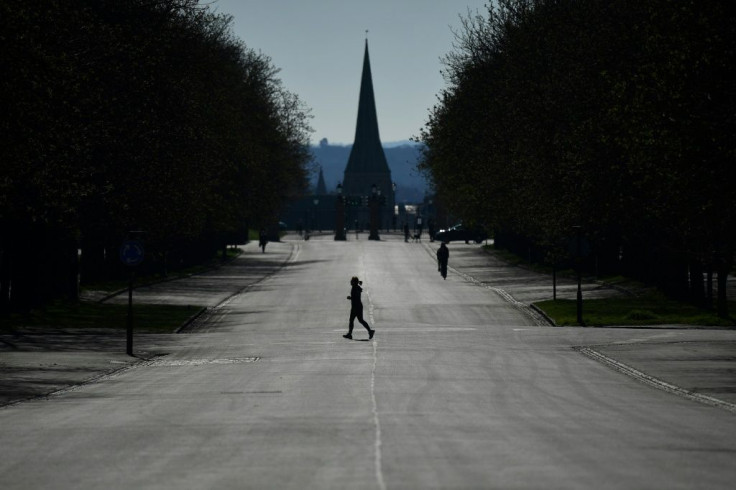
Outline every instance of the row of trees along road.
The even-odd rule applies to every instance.
[[[309,112],[295,95],[284,89],[269,58],[248,48],[233,36],[228,18],[193,0],[34,0],[20,2],[0,0],[0,57],[3,61],[0,95],[2,101],[0,165],[0,311],[25,309],[61,295],[76,297],[78,271],[83,281],[95,281],[125,274],[117,251],[131,229],[145,231],[146,260],[140,268],[158,270],[201,262],[229,243],[240,243],[249,223],[254,228],[275,221],[283,199],[307,187]]]
[[[623,273],[654,282],[664,290],[704,305],[711,301],[713,272],[717,272],[718,313],[727,316],[726,278],[733,265],[736,238],[735,95],[736,11],[729,3],[716,0],[584,0],[500,0],[482,13],[465,16],[453,49],[444,59],[446,84],[419,137],[427,145],[419,166],[429,174],[440,200],[455,214],[493,229],[498,245],[556,264],[567,256],[573,226],[580,226],[591,253],[588,265],[603,273]]]

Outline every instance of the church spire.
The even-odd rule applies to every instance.
[[[366,38],[357,117],[354,143],[351,152],[345,172],[349,173],[379,173],[390,172],[386,160],[380,140],[371,71],[367,39]]]
[[[355,134],[355,138],[344,173],[343,188],[343,193],[348,196],[356,196],[367,197],[374,196],[380,199],[380,223],[387,225],[394,221],[394,201],[391,174],[380,140],[368,48],[368,42],[366,38]],[[369,208],[361,207],[356,209],[355,220],[365,224],[369,219]]]

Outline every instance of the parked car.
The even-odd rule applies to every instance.
[[[471,240],[476,243],[480,243],[489,237],[481,227],[469,228],[464,227],[462,224],[458,224],[447,229],[442,229],[435,234],[435,240],[446,242],[457,241],[463,241],[468,244]]]

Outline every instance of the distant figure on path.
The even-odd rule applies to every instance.
[[[444,280],[447,276],[447,269],[449,257],[449,250],[444,241],[436,252],[438,263],[438,269],[441,273]]]
[[[261,229],[259,233],[259,245],[262,250],[262,253],[265,253],[265,249],[266,245],[268,242],[267,234],[265,230],[266,229]]]
[[[404,226],[404,232],[405,242],[408,242],[410,234],[409,233],[409,228],[408,223],[405,223]]]
[[[363,318],[363,305],[361,299],[362,287],[361,289],[362,282],[355,276],[353,276],[350,281],[351,287],[351,294],[346,298],[351,301],[351,307],[349,323],[349,330],[347,334],[343,335],[343,338],[352,339],[352,333],[354,326],[354,321],[356,317],[361,324],[368,330],[369,339],[373,338],[375,332]]]

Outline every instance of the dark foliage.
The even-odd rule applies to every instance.
[[[581,225],[591,252],[589,263],[601,272],[628,273],[653,281],[669,292],[708,305],[709,294],[703,284],[703,274],[718,273],[720,314],[726,315],[725,279],[733,264],[736,236],[734,141],[736,18],[727,3],[714,0],[657,0],[645,1],[501,0],[484,15],[466,17],[453,52],[445,58],[448,87],[441,94],[419,139],[427,145],[419,167],[429,174],[440,200],[456,214],[494,229],[498,242],[556,264],[567,256],[573,226]]]
[[[275,220],[284,198],[305,188],[309,116],[297,97],[283,89],[269,58],[250,49],[230,34],[230,18],[213,13],[195,0],[55,0],[15,2],[0,0],[0,57],[3,61],[3,76],[0,83],[2,149],[0,155],[0,310],[25,309],[62,293],[74,298],[77,288],[77,249],[81,249],[82,280],[102,279],[124,273],[116,252],[130,230],[142,230],[148,256],[142,267],[152,269],[198,262],[223,246],[244,239],[247,222],[259,227]]]

